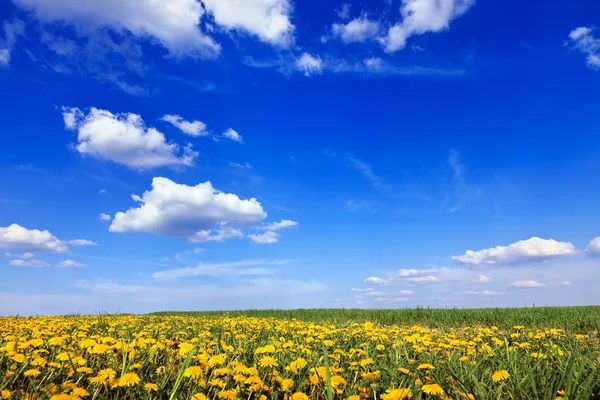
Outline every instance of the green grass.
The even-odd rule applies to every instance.
[[[397,324],[402,326],[419,325],[435,328],[442,328],[481,325],[486,326],[494,325],[500,328],[511,328],[516,325],[523,325],[529,328],[559,328],[574,332],[596,332],[600,330],[600,306],[581,306],[579,307],[552,307],[516,308],[456,309],[408,308],[398,309],[325,309],[265,310],[222,311],[181,312],[160,312],[153,315],[211,316],[218,317],[223,315],[236,316],[269,317],[317,322],[328,321],[338,324],[353,322],[371,321],[387,325]]]

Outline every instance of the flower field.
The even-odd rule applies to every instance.
[[[600,399],[600,342],[597,332],[577,333],[552,327],[532,328],[525,326],[471,326],[430,328],[423,326],[386,325],[368,321],[314,322],[296,319],[218,315],[130,316],[0,317],[0,399],[261,399],[324,399],[375,400],[426,399]]]

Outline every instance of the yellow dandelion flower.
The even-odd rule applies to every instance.
[[[158,387],[156,384],[152,383],[147,383],[145,384],[144,385],[144,389],[149,392],[155,391],[154,392],[158,391]]]
[[[83,397],[89,396],[90,393],[85,389],[83,388],[74,388],[71,392],[71,394],[72,396]]]
[[[291,396],[291,400],[309,400],[309,397],[305,394],[300,392],[296,392]]]
[[[24,376],[30,376],[34,378],[35,378],[40,375],[41,372],[37,369],[30,369],[24,372]]]
[[[186,369],[184,373],[184,377],[190,377],[195,379],[201,376],[203,372],[201,367],[199,366],[191,366]]]
[[[503,381],[509,379],[510,375],[507,370],[498,370],[492,374],[492,379],[494,382],[498,382]]]
[[[259,361],[259,366],[264,367],[269,367],[269,368],[278,366],[279,365],[274,357],[270,356],[263,356]]]
[[[3,399],[7,399],[11,398],[12,394],[9,390],[4,390],[0,391],[0,398]]]
[[[431,395],[440,396],[444,394],[444,390],[443,389],[440,385],[436,384],[424,384],[421,389],[425,393]]]
[[[118,386],[125,387],[137,385],[140,381],[141,380],[139,376],[135,373],[134,372],[130,372],[123,375],[119,380]]]
[[[208,400],[207,396],[205,394],[201,393],[197,393],[193,395],[190,400]]]
[[[436,368],[431,364],[429,363],[424,363],[417,366],[418,371],[419,370],[424,370],[422,369],[428,370],[432,370]]]
[[[401,400],[406,399],[412,396],[412,392],[411,389],[407,388],[399,388],[395,389],[388,389],[385,394],[384,393],[381,397],[382,400]]]
[[[360,396],[356,395],[352,395],[348,397],[347,400],[361,400]]]

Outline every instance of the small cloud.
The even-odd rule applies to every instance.
[[[162,121],[166,121],[180,130],[187,135],[196,137],[201,136],[208,136],[209,132],[205,129],[207,128],[206,124],[200,121],[196,120],[190,122],[184,119],[180,115],[165,114],[161,119]]]
[[[468,291],[459,293],[460,295],[464,295],[483,296],[495,296],[504,295],[507,293],[503,292],[497,292],[486,290],[484,291]]]
[[[17,259],[19,260],[11,260],[9,263],[10,266],[17,267],[32,267],[36,268],[51,267],[49,266],[51,265],[46,262],[34,259],[25,260],[21,260]]]
[[[240,143],[244,143],[242,136],[236,131],[232,128],[228,128],[222,135],[224,137],[230,140]]]
[[[248,238],[252,240],[252,242],[259,244],[270,244],[277,243],[279,240],[279,234],[276,232],[272,231],[268,231],[262,234],[250,234],[249,233]]]
[[[75,246],[95,246],[98,244],[97,243],[90,240],[82,239],[75,239],[71,240],[69,240],[66,242],[70,245]]]
[[[556,282],[552,282],[551,284],[557,286],[572,286],[572,283],[569,281],[565,280],[565,281]]]
[[[57,267],[64,268],[79,268],[86,267],[86,264],[79,263],[72,260],[66,260],[57,264]]]
[[[570,42],[574,48],[578,50],[586,56],[587,65],[591,68],[596,70],[600,70],[600,39],[597,39],[593,34],[592,28],[586,27],[578,27],[570,32],[569,36]]]
[[[230,162],[229,165],[236,168],[243,169],[252,169],[252,165],[251,165],[247,162],[246,162],[243,164],[242,164],[235,162]]]
[[[339,18],[343,20],[347,20],[350,16],[351,6],[352,5],[348,3],[344,3],[336,12],[338,14]]]
[[[322,62],[319,56],[313,56],[305,52],[297,59],[295,63],[296,69],[304,73],[306,77],[316,74],[322,74]]]
[[[544,284],[534,280],[523,280],[521,281],[516,281],[511,283],[510,286],[520,288],[531,288],[542,287],[546,285]]]
[[[491,283],[494,281],[491,278],[485,275],[480,274],[477,279],[475,279],[471,282],[476,283],[484,284]]]
[[[99,190],[98,194],[102,195],[107,193],[107,190],[106,189],[102,189],[100,190]]]
[[[7,252],[3,255],[8,258],[23,259],[30,259],[35,257],[34,253],[28,252],[23,253],[21,254],[17,254],[9,252]]]
[[[408,278],[408,281],[412,283],[422,284],[426,284],[437,283],[441,281],[438,277],[431,275],[427,275],[429,276],[424,276],[414,277]]]
[[[369,277],[364,280],[364,282],[370,285],[381,286],[387,286],[393,283],[392,281],[393,280],[376,277]]]
[[[103,213],[102,212],[99,216],[100,219],[104,221],[110,221],[112,219],[111,215]]]

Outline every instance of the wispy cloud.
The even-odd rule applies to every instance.
[[[279,266],[291,262],[290,260],[270,260],[258,259],[256,260],[245,260],[234,262],[212,263],[199,263],[195,266],[191,267],[179,268],[155,272],[152,275],[153,278],[159,280],[171,280],[189,277],[206,276],[216,277],[223,276],[261,276],[270,275],[276,271],[272,268],[265,268],[268,267]]]

